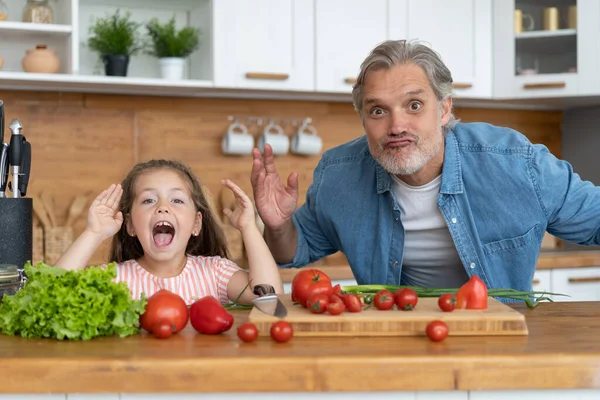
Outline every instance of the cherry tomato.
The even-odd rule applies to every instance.
[[[237,330],[237,335],[242,341],[247,342],[251,342],[255,340],[258,336],[258,330],[255,324],[251,323],[245,323],[241,325],[240,325]]]
[[[321,314],[325,312],[329,303],[329,296],[325,293],[315,293],[311,295],[307,303],[307,308],[313,313],[317,314]]]
[[[283,343],[289,341],[293,336],[293,329],[291,325],[286,321],[278,321],[271,326],[270,333],[272,339],[278,342]]]
[[[449,312],[454,310],[456,305],[456,300],[454,295],[450,293],[443,295],[439,297],[438,302],[439,308],[445,312]]]
[[[154,326],[152,328],[152,332],[155,337],[160,339],[167,338],[171,337],[173,332],[174,327],[173,326],[168,320],[162,320],[157,321]]]
[[[413,310],[416,306],[418,301],[418,297],[416,293],[413,289],[407,288],[396,289],[395,296],[395,302],[399,310]]]
[[[442,321],[438,320],[434,320],[427,325],[426,330],[426,334],[430,340],[436,342],[443,341],[448,335],[449,329],[447,325]]]
[[[340,284],[335,284],[337,285],[333,286],[333,294],[338,295],[338,297],[341,293],[341,288]]]
[[[354,294],[344,294],[346,295],[342,295],[342,299],[345,304],[346,308],[351,312],[358,312],[362,310],[363,306],[363,304],[360,299],[358,295]]]
[[[392,308],[395,304],[395,300],[394,296],[390,291],[386,290],[381,290],[375,294],[374,299],[374,304],[377,309],[382,310],[388,310]]]
[[[346,307],[342,299],[338,296],[334,294],[330,296],[329,301],[327,308],[328,313],[332,315],[338,315],[342,313],[346,310]]]

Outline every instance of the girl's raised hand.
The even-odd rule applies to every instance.
[[[235,199],[235,205],[233,210],[228,209],[224,209],[223,212],[228,218],[233,226],[237,229],[241,231],[250,226],[256,226],[255,221],[254,208],[252,202],[243,190],[230,180],[226,179],[221,181],[222,184],[233,192]]]
[[[123,222],[123,215],[121,211],[118,211],[120,201],[123,191],[120,184],[113,184],[99,195],[98,195],[89,208],[87,220],[87,230],[99,235],[103,240],[111,237],[119,231]]]

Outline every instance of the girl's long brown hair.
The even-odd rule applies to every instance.
[[[130,215],[135,195],[135,184],[139,176],[145,173],[162,169],[169,169],[178,173],[184,181],[188,183],[196,210],[202,213],[202,225],[200,234],[196,236],[191,236],[186,247],[186,253],[195,256],[220,256],[224,258],[229,258],[224,234],[210,206],[199,181],[189,167],[180,162],[172,160],[155,159],[136,164],[122,182],[123,194],[120,201],[119,208],[125,218]],[[123,222],[120,230],[112,239],[109,262],[121,262],[142,257],[145,253],[137,237],[130,236],[127,232],[126,222]]]

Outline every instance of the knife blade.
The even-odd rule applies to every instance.
[[[258,297],[252,300],[256,308],[265,313],[280,318],[284,318],[287,314],[287,310],[276,294],[273,286],[265,284],[254,285],[253,293],[260,297]]]
[[[4,104],[2,100],[0,100],[0,143],[4,143],[4,137],[5,123]]]

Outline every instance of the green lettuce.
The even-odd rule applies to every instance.
[[[124,337],[139,333],[139,317],[145,310],[147,302],[144,296],[139,300],[131,300],[131,294],[125,282],[116,283],[112,280],[116,277],[116,263],[111,263],[104,267],[95,266],[75,271],[70,271],[40,263],[34,266],[29,263],[25,264],[25,272],[28,279],[23,288],[14,295],[4,296],[0,305],[0,330],[7,335],[18,335],[28,338],[45,338],[90,340],[94,337],[116,335]]]

